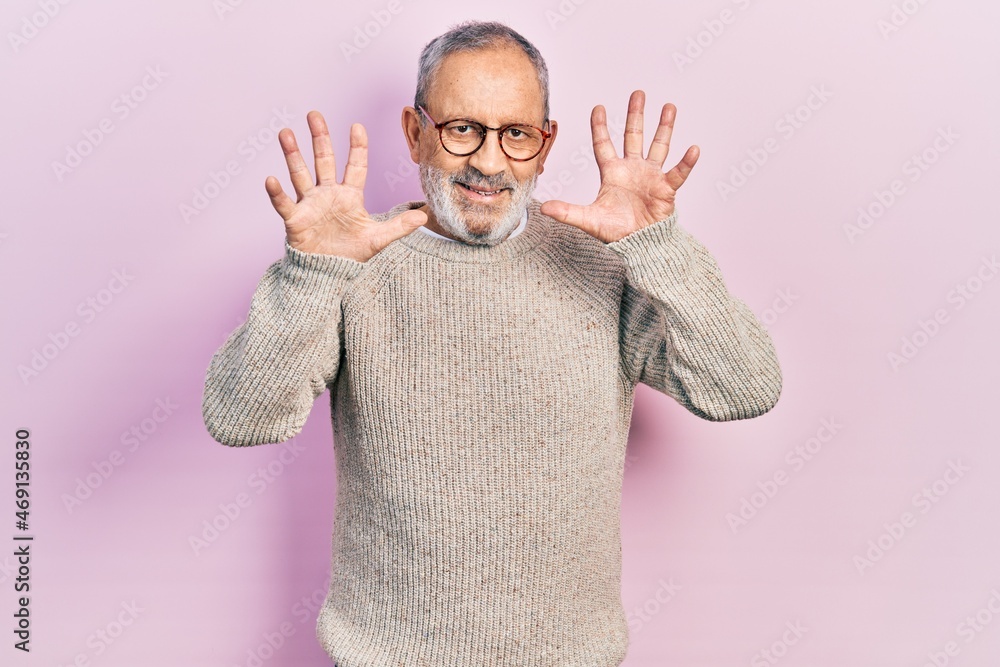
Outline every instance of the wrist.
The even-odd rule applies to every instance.
[[[356,262],[363,263],[374,255],[368,253],[364,253],[361,249],[344,244],[331,244],[328,242],[320,242],[312,243],[305,241],[296,243],[286,237],[286,244],[291,248],[301,253],[308,255],[314,255],[330,257],[338,257],[352,260]]]
[[[345,277],[352,277],[364,267],[364,262],[344,255],[321,252],[311,252],[292,245],[285,239],[285,260],[289,267],[293,267],[298,271],[328,273]]]

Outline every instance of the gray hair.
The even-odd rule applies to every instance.
[[[548,72],[544,59],[536,47],[513,29],[499,22],[467,21],[452,28],[447,32],[433,39],[425,46],[420,55],[414,107],[426,106],[428,87],[445,57],[457,52],[470,51],[505,45],[515,45],[521,48],[536,69],[543,99],[544,121],[549,120],[549,82]],[[419,114],[421,125],[427,122],[423,114]]]

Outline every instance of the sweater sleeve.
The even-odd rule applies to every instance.
[[[675,214],[606,246],[621,256],[627,269],[620,314],[620,342],[623,370],[634,385],[640,381],[674,398],[691,412],[712,422],[752,418],[767,412],[778,402],[783,378],[772,341],[764,328],[743,302],[728,293],[718,266],[706,248],[678,225]]]
[[[209,433],[218,442],[232,446],[246,446],[285,441],[300,432],[315,400],[337,376],[342,346],[341,298],[350,280],[363,270],[364,264],[348,258],[302,252],[291,247],[286,240],[284,257],[269,267],[254,292],[247,320],[235,330],[214,354],[207,371],[202,404],[203,419]]]

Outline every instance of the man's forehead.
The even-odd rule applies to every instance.
[[[439,122],[453,118],[469,118],[489,124],[504,124],[542,121],[543,103],[537,78],[526,86],[514,87],[509,80],[500,85],[494,85],[490,82],[470,81],[468,85],[448,85],[431,88],[428,101],[434,109],[435,117]]]
[[[515,47],[454,53],[444,59],[428,91],[428,100],[441,120],[456,118],[471,118],[485,122],[502,124],[540,120],[542,109],[542,96],[537,71],[524,53]]]

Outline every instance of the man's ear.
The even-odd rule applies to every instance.
[[[407,106],[403,108],[401,121],[403,132],[409,148],[411,158],[414,163],[419,163],[419,148],[421,135],[420,116],[420,112],[412,107]]]
[[[538,165],[537,174],[540,175],[544,172],[544,163],[556,139],[558,128],[558,123],[553,120],[549,120],[549,130],[551,134],[538,158]]]

